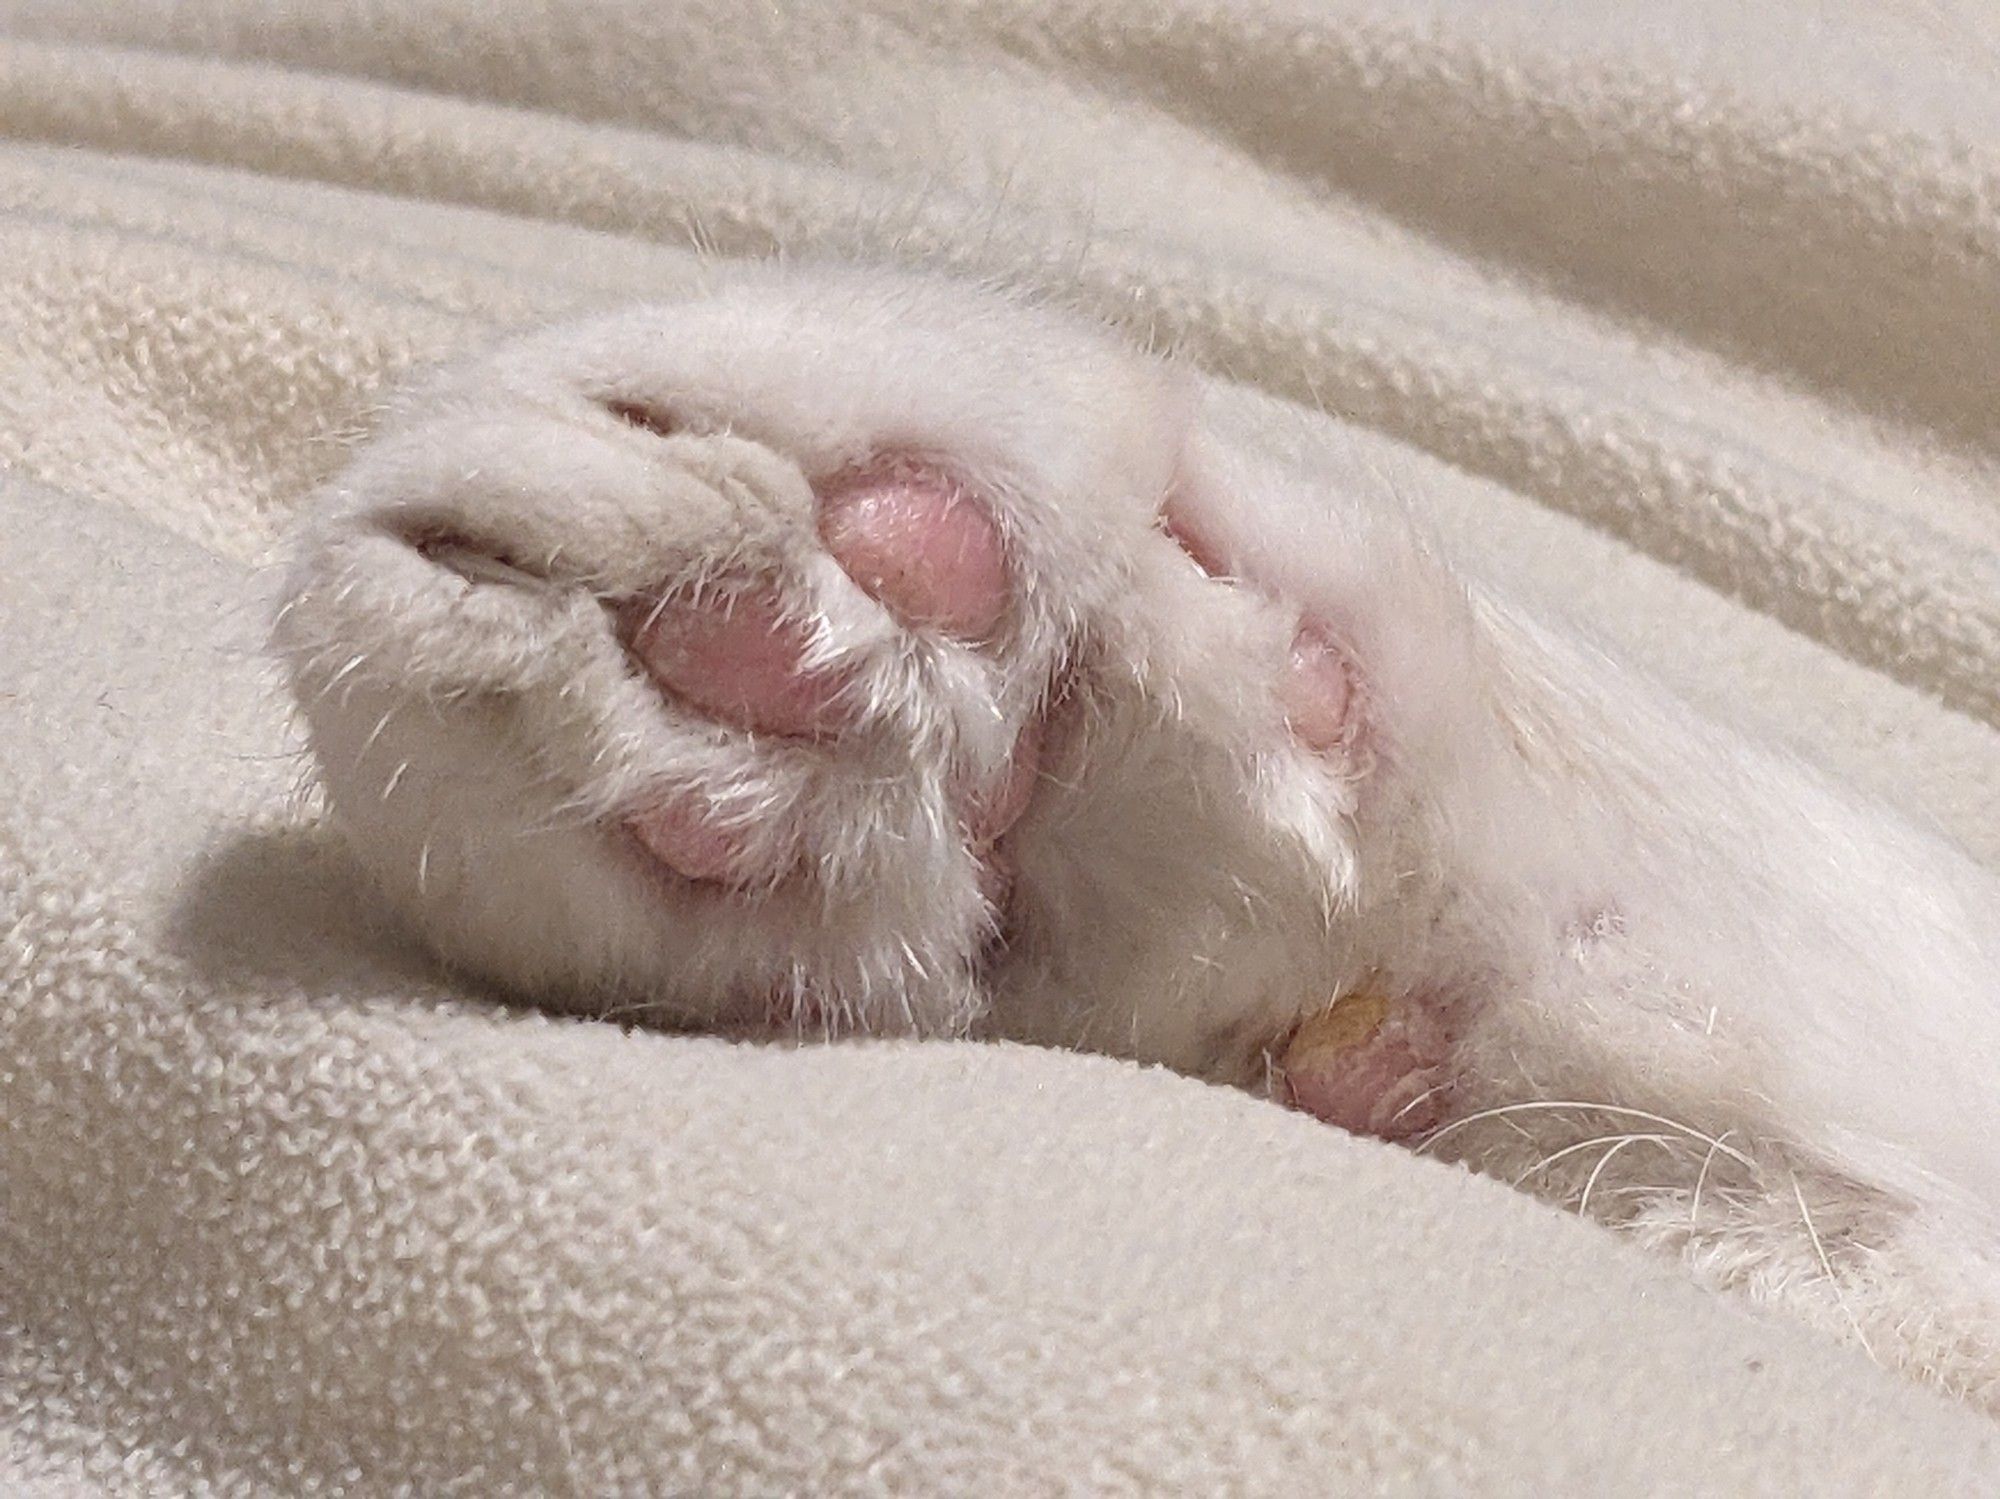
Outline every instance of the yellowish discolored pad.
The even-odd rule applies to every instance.
[[[1361,990],[1338,997],[1321,1013],[1300,1024],[1285,1048],[1279,1067],[1283,1101],[1323,1121],[1352,1132],[1398,1141],[1414,1138],[1439,1124],[1454,1080],[1450,1066],[1451,1034],[1432,997]]]
[[[1314,1058],[1329,1057],[1357,1049],[1372,1040],[1380,1031],[1389,1013],[1390,1001],[1385,997],[1362,990],[1337,997],[1328,1009],[1302,1022],[1286,1049],[1284,1064],[1289,1071]]]

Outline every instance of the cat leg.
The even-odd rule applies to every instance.
[[[1601,1082],[1626,1102],[1759,1101],[1980,1177],[1979,1057],[1941,1043],[1990,1030],[1990,963],[1941,858],[1727,740],[1609,667],[1468,594],[1390,505],[1337,493],[1258,446],[1213,442],[1173,373],[1056,312],[950,285],[877,274],[748,272],[699,297],[528,337],[419,388],[323,499],[278,630],[337,812],[398,905],[454,960],[531,992],[716,1024],[787,1013],[869,1028],[962,1031],[988,1004],[998,1031],[1131,1055],[1232,1082],[1274,1080],[1295,1103],[1349,1126],[1407,1135],[1449,1091],[1456,1113],[1513,1090]],[[1931,1047],[1935,1096],[1903,1101],[1862,1058],[1920,1070]],[[1567,933],[1594,910],[1608,933],[1579,967]],[[1880,995],[1938,994],[1884,1018]]]
[[[1173,373],[1046,309],[932,282],[816,271],[742,275],[697,298],[524,338],[417,389],[327,494],[304,540],[277,632],[336,814],[395,906],[450,961],[544,1002],[738,1030],[992,1033],[1125,1055],[1268,1092],[1327,1121],[1461,1160],[1680,1252],[1697,1274],[1851,1326],[1879,1355],[1990,1391],[1993,1266],[1981,1246],[1997,1193],[1983,1121],[1995,1037],[1993,881],[1904,827],[1691,716],[1618,667],[1468,591],[1389,503],[1329,491],[1310,465],[1213,438]]]
[[[1957,850],[1789,758],[1696,715],[1631,669],[1452,580],[1400,517],[1258,459],[1218,454],[1184,466],[1172,522],[1206,566],[1320,620],[1350,662],[1348,879],[1318,948],[1294,925],[1282,981],[1260,988],[1257,956],[1287,937],[1268,892],[1238,923],[1247,940],[1181,949],[1217,959],[1179,992],[1200,995],[1193,1011],[1238,1022],[1208,1035],[1135,1025],[1124,1048],[1198,1073],[1257,1082],[1241,1051],[1262,1045],[1272,1095],[1333,1123],[1471,1165],[1677,1255],[1704,1284],[1741,1292],[1852,1340],[1881,1361],[1992,1405],[2000,1397],[2000,1165],[1989,1127],[2000,1069],[2000,883]],[[1092,1039],[1120,1050],[1115,1025]]]

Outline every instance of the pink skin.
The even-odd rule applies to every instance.
[[[692,881],[724,884],[742,883],[755,873],[739,838],[712,817],[708,808],[696,798],[685,794],[665,799],[627,818],[627,827],[651,855],[668,868]]]
[[[820,531],[825,545],[854,581],[906,623],[975,639],[989,634],[1001,623],[1010,597],[1003,539],[989,515],[955,480],[913,464],[892,461],[842,476],[821,491]],[[641,667],[675,697],[713,718],[756,732],[806,738],[832,738],[850,722],[838,674],[803,668],[809,633],[802,622],[786,613],[775,590],[753,584],[710,599],[672,595],[635,616],[630,646]],[[743,884],[758,872],[747,866],[740,838],[712,821],[697,798],[682,794],[629,817],[628,828],[649,853],[673,871],[698,883]],[[963,813],[969,844],[990,865],[993,844],[1024,812],[1034,784],[1041,742],[1038,723],[1024,732],[998,785],[965,788]]]
[[[1445,1120],[1449,1099],[1451,1038],[1438,1012],[1415,996],[1397,1002],[1369,1035],[1352,1045],[1311,1045],[1306,1041],[1310,1026],[1301,1028],[1279,1058],[1285,1098],[1293,1107],[1350,1132],[1402,1143],[1430,1132]]]
[[[1313,750],[1327,753],[1346,744],[1351,730],[1352,685],[1345,659],[1322,627],[1308,620],[1299,626],[1290,649],[1287,665],[1276,690],[1289,727],[1299,740]]]
[[[986,637],[1000,624],[1009,600],[1009,579],[1003,540],[989,513],[952,478],[910,462],[881,463],[831,481],[820,492],[820,533],[828,549],[853,580],[905,622],[975,641]]]
[[[989,512],[957,480],[912,461],[891,459],[831,479],[819,490],[821,541],[855,583],[907,624],[973,641],[989,638],[1004,622],[1012,590],[1004,539]],[[784,610],[774,588],[749,585],[717,598],[669,597],[635,619],[630,648],[641,666],[673,696],[714,718],[754,732],[818,739],[834,739],[850,722],[838,674],[804,669],[808,628]],[[1354,1132],[1404,1140],[1434,1128],[1442,1116],[1450,1041],[1432,1008],[1409,999],[1386,1009],[1371,999],[1365,1021],[1332,1043],[1326,1027],[1310,1020],[1287,1039],[1280,1063],[1284,1099],[1304,1112]],[[1347,657],[1323,622],[1301,619],[1275,690],[1293,736],[1313,752],[1334,753],[1352,744],[1356,692]],[[660,864],[696,883],[742,887],[763,873],[749,866],[741,839],[695,797],[684,793],[629,817],[626,827]],[[998,908],[1013,878],[1002,840],[1031,802],[1044,749],[1044,720],[1025,727],[1002,774],[990,782],[954,789],[967,845],[979,863],[982,890]],[[1171,510],[1164,527],[1205,575],[1233,576],[1227,552]]]
[[[1350,741],[1353,687],[1347,661],[1327,627],[1309,617],[1299,623],[1285,666],[1275,687],[1289,729],[1306,747],[1323,753],[1342,748]],[[1170,509],[1163,518],[1164,529],[1206,577],[1221,578],[1237,576],[1222,548],[1193,518]]]
[[[847,721],[837,675],[803,670],[802,661],[809,642],[805,624],[784,613],[776,594],[753,586],[716,599],[669,596],[643,614],[630,646],[643,668],[675,696],[712,717],[752,731],[800,737],[818,737],[836,732]]]

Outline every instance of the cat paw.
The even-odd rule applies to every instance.
[[[329,491],[305,535],[277,632],[332,804],[361,858],[444,957],[538,998],[703,1025],[962,1033],[1002,989],[1047,1019],[1046,990],[1099,965],[1063,948],[1119,945],[1226,889],[1233,908],[1253,871],[1231,846],[1283,864],[1292,902],[1323,911],[1358,732],[1361,692],[1333,625],[1224,578],[1231,564],[1188,496],[1189,395],[1171,372],[1052,312],[903,279],[746,277],[712,295],[529,337],[417,389]],[[1198,862],[1131,935],[1075,923],[1117,922],[1132,898]],[[1171,936],[1158,958],[1190,959]]]

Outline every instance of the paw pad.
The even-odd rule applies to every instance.
[[[787,612],[774,588],[752,587],[704,596],[668,596],[636,614],[630,649],[647,672],[672,694],[707,715],[750,731],[805,737],[833,734],[849,720],[840,676],[804,665],[810,637],[806,623]]]
[[[808,615],[788,605],[783,583],[721,581],[703,589],[679,591],[629,606],[623,628],[633,659],[666,694],[705,717],[756,734],[825,741],[831,749],[863,716],[851,673],[810,664],[813,643]],[[985,505],[944,472],[909,460],[887,460],[847,473],[819,490],[819,540],[856,585],[906,628],[933,629],[967,644],[984,640],[999,627],[1012,597],[1008,561],[998,525]],[[700,883],[751,886],[773,873],[748,866],[743,839],[717,824],[702,798],[682,792],[629,816],[626,827],[648,853],[674,873]],[[993,846],[1027,808],[1040,761],[1040,723],[1034,720],[1020,735],[1006,768],[988,783],[954,783],[950,795],[967,845],[996,891],[1006,884]]]
[[[1008,570],[1002,537],[989,511],[956,481],[935,470],[907,462],[887,462],[843,477],[820,489],[820,534],[829,552],[859,586],[908,625],[935,628],[968,641],[984,639],[1000,624],[1009,600]]]
[[[1437,1013],[1416,999],[1392,1000],[1378,993],[1355,991],[1337,998],[1326,1010],[1301,1023],[1284,1044],[1278,1063],[1285,1101],[1300,1110],[1349,1131],[1399,1141],[1422,1135],[1442,1122],[1451,1076],[1447,1067],[1450,1037]]]

